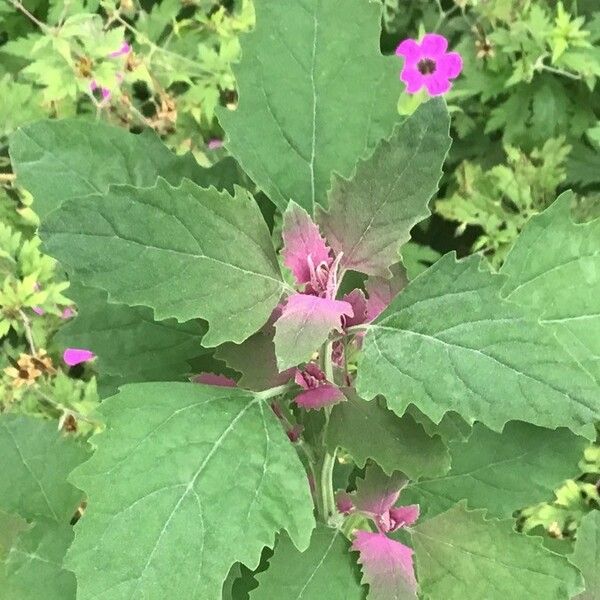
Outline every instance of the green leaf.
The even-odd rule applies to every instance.
[[[600,417],[600,390],[590,376],[569,353],[565,351],[552,334],[521,308],[500,298],[500,290],[506,278],[481,269],[481,260],[477,255],[458,262],[450,253],[409,284],[373,324],[365,338],[356,389],[362,398],[370,399],[380,394],[386,396],[388,408],[402,416],[410,403],[438,424],[447,411],[455,411],[470,424],[477,420],[500,432],[507,421],[517,419],[550,428],[567,427],[578,433]]]
[[[152,311],[145,307],[129,307],[125,305],[108,303],[106,292],[72,283],[67,295],[77,303],[78,316],[63,326],[55,338],[56,342],[63,347],[89,348],[98,356],[98,370],[103,375],[117,377],[121,384],[146,381],[171,381],[181,379],[191,371],[187,361],[202,353],[200,342],[206,330],[205,324],[199,320],[181,323],[171,320],[157,322],[153,320]]]
[[[456,506],[446,512],[415,526],[412,530],[420,597],[429,600],[463,600],[468,599],[505,600],[511,598],[534,600],[566,600],[581,589],[581,577],[578,571],[563,557],[546,550],[542,545],[541,539],[516,533],[513,529],[511,521],[485,520],[483,511],[468,511],[462,506]]]
[[[39,520],[31,528],[23,533],[13,544],[3,562],[0,559],[0,587],[3,600],[76,600],[76,580],[74,574],[62,568],[63,558],[73,538],[72,528],[69,524],[57,523],[53,521]]]
[[[586,515],[582,520],[577,530],[577,537],[573,554],[569,557],[571,562],[578,567],[583,575],[585,583],[585,592],[576,596],[576,600],[597,600],[600,589],[600,571],[598,567],[600,564],[600,511],[594,510]]]
[[[306,549],[314,523],[310,493],[306,473],[273,412],[263,399],[241,390],[186,383],[143,383],[124,386],[118,395],[103,402],[101,411],[107,422],[106,430],[92,439],[98,448],[92,458],[73,473],[72,480],[86,491],[90,504],[76,531],[76,539],[67,556],[67,566],[77,574],[79,600],[95,598],[131,598],[164,599],[177,590],[178,597],[201,600],[220,597],[222,586],[233,563],[241,562],[253,569],[258,565],[263,546],[273,546],[276,532],[286,528],[297,548]]]
[[[449,130],[449,116],[444,102],[438,99],[425,103],[401,125],[397,127],[390,139],[381,142],[370,157],[359,163],[350,179],[338,176],[334,178],[329,196],[329,212],[318,210],[317,219],[327,240],[337,254],[343,252],[341,264],[343,268],[390,278],[389,266],[398,261],[398,249],[410,239],[410,228],[430,214],[428,202],[436,190],[442,174],[442,166],[450,145]]]
[[[28,526],[26,521],[16,515],[7,513],[0,509],[0,561],[4,561],[6,558],[10,550],[18,538],[19,534],[26,530]]]
[[[86,459],[88,453],[79,443],[60,434],[55,423],[41,420],[5,414],[0,417],[0,454],[3,464],[3,472],[0,478],[0,507],[7,512],[16,514],[27,519],[42,517],[68,524],[82,498],[82,493],[65,480],[70,471]]]
[[[256,29],[241,39],[242,60],[234,70],[240,94],[239,106],[236,111],[219,110],[219,119],[227,134],[226,146],[256,183],[283,212],[291,198],[312,214],[315,203],[325,205],[332,171],[348,177],[357,160],[383,138],[389,136],[398,117],[396,105],[400,89],[398,77],[400,64],[395,57],[385,57],[380,54],[381,4],[365,0],[346,0],[342,11],[337,0],[306,0],[284,4],[277,0],[259,0],[256,4]]]
[[[458,441],[450,444],[452,468],[445,476],[410,483],[403,492],[403,502],[421,504],[421,517],[432,517],[448,509],[465,498],[470,509],[487,509],[488,515],[501,518],[511,517],[515,511],[532,504],[552,499],[554,490],[566,479],[577,473],[579,460],[587,444],[585,439],[574,435],[567,429],[548,430],[519,422],[509,422],[502,433],[492,432],[479,423],[475,424],[471,437],[465,442]]]
[[[68,119],[57,121],[41,121],[17,130],[10,138],[10,155],[18,183],[30,191],[35,199],[34,208],[42,218],[66,200],[90,194],[105,194],[111,184],[130,184],[137,187],[149,187],[155,185],[158,176],[162,176],[173,185],[178,185],[185,176],[205,188],[211,185],[232,191],[237,178],[235,162],[229,159],[209,169],[204,169],[198,165],[192,155],[178,156],[169,151],[153,131],[146,130],[140,135],[131,134],[122,128],[113,127],[101,122],[93,122],[81,119]]]
[[[313,533],[310,545],[303,553],[297,550],[287,536],[281,536],[278,542],[268,570],[258,575],[259,587],[250,594],[251,600],[297,599],[360,600],[364,597],[365,588],[359,583],[359,572],[349,550],[350,544],[339,531],[320,525]]]
[[[571,352],[600,386],[600,312],[599,308],[600,288],[600,218],[585,224],[577,224],[572,221],[570,213],[572,194],[568,192],[561,195],[551,207],[528,222],[511,250],[501,271],[509,277],[502,291],[508,299],[526,307],[541,318],[541,322],[556,334],[567,350]]]
[[[273,338],[275,330],[272,323],[267,323],[262,329],[240,344],[227,343],[220,346],[215,352],[215,358],[225,361],[228,367],[242,374],[237,386],[256,391],[261,391],[284,383],[285,376],[281,377],[278,370]]]
[[[447,472],[450,465],[450,458],[446,447],[438,436],[430,437],[411,415],[407,414],[400,418],[385,407],[383,401],[379,399],[367,403],[349,390],[345,392],[347,400],[333,407],[327,431],[327,445],[332,451],[339,446],[347,450],[360,468],[365,467],[368,458],[375,460],[389,476],[395,471],[401,471],[413,480],[423,476],[435,477]]]
[[[40,233],[45,242],[46,251],[57,258],[83,284],[107,290],[109,301],[153,308],[156,320],[171,318],[184,322],[199,317],[209,320],[209,329],[202,343],[208,347],[227,341],[241,342],[262,327],[279,300],[284,286],[268,229],[254,200],[246,191],[237,187],[235,197],[212,188],[203,189],[186,180],[176,189],[160,178],[155,187],[142,189],[125,186],[112,187],[104,197],[90,196],[65,203],[48,217]]]

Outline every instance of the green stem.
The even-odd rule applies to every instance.
[[[317,483],[320,492],[319,497],[321,506],[319,508],[324,521],[327,523],[331,517],[335,514],[335,499],[333,489],[333,471],[335,464],[335,453],[325,452],[321,466],[319,476],[319,480]]]
[[[280,396],[287,392],[293,388],[295,384],[291,383],[287,383],[282,385],[265,390],[261,392],[257,392],[255,395],[262,400],[266,400],[275,397]]]

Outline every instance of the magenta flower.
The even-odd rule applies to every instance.
[[[116,58],[129,54],[131,50],[131,46],[125,41],[123,41],[123,42],[119,49],[108,54],[109,59],[110,58]]]
[[[86,362],[93,360],[96,356],[93,352],[87,349],[73,348],[67,348],[63,354],[63,359],[65,363],[69,366],[74,366]]]
[[[330,406],[345,400],[345,396],[337,386],[327,380],[321,369],[314,363],[308,363],[303,370],[297,370],[294,380],[304,391],[299,394],[294,400],[297,405],[307,410],[315,409],[319,409],[325,406]]]
[[[38,306],[33,306],[32,309],[34,313],[40,316],[44,315],[45,313],[44,309]]]
[[[462,69],[462,58],[458,52],[447,52],[448,41],[443,35],[428,33],[423,38],[420,43],[413,39],[407,39],[400,43],[396,50],[396,55],[404,57],[404,63],[400,78],[406,85],[406,91],[411,94],[417,93],[424,86],[430,96],[439,96],[448,92],[452,85],[450,81],[458,76]]]

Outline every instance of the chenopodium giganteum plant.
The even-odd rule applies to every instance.
[[[362,0],[347,0],[342,12],[334,0],[257,1],[257,29],[242,40],[243,58],[236,71],[241,101],[236,111],[219,113],[229,151],[254,183],[283,213],[281,253],[276,253],[270,228],[232,158],[204,170],[189,156],[173,156],[153,134],[134,135],[103,125],[79,121],[39,122],[14,133],[10,152],[19,183],[34,194],[45,250],[66,268],[79,315],[60,332],[65,345],[94,352],[107,398],[100,409],[107,427],[92,439],[93,453],[57,435],[51,425],[3,416],[0,440],[6,473],[0,481],[0,500],[10,531],[3,573],[9,598],[25,598],[43,578],[43,598],[175,598],[198,599],[236,598],[387,599],[414,598],[567,599],[595,584],[597,557],[577,546],[571,556],[549,551],[541,538],[515,532],[513,512],[551,497],[553,489],[573,473],[600,417],[600,220],[578,225],[570,217],[568,192],[527,225],[498,273],[476,254],[460,261],[450,253],[408,284],[399,256],[414,224],[426,217],[449,145],[449,118],[443,99],[432,99],[398,123],[399,59],[379,53],[380,5]],[[420,70],[421,53],[411,42],[404,71],[413,59],[423,77],[436,76],[433,58]],[[583,541],[599,536],[600,519],[592,512],[581,525]],[[88,506],[73,535],[68,520],[84,497]],[[451,57],[445,77],[456,76],[455,57]],[[435,35],[436,57],[445,55]],[[416,73],[403,74],[417,88]]]

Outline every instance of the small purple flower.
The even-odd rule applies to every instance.
[[[123,42],[119,49],[108,54],[109,59],[110,58],[116,58],[129,54],[131,51],[131,46],[125,41],[123,41]]]
[[[207,372],[204,372],[194,376],[191,381],[196,383],[221,387],[236,387],[237,383],[232,379],[224,375],[220,374],[216,374]]]
[[[71,307],[67,307],[62,311],[61,315],[61,319],[66,320],[71,318],[75,316],[75,312]]]
[[[424,86],[430,96],[439,96],[448,92],[452,85],[450,81],[458,76],[462,69],[462,58],[458,52],[447,52],[448,41],[443,35],[428,33],[423,38],[420,43],[413,39],[407,39],[400,43],[396,50],[396,55],[405,57],[404,63],[400,78],[406,85],[406,91],[411,94],[417,93]]]
[[[73,348],[67,348],[63,354],[63,359],[65,363],[69,366],[74,366],[86,362],[93,360],[95,358],[95,354],[91,351],[87,349]]]
[[[92,93],[93,93],[99,90],[102,100],[102,102],[106,102],[110,97],[111,93],[109,89],[98,85],[95,79],[90,81],[89,88]]]
[[[223,141],[219,139],[215,138],[209,140],[207,144],[207,148],[210,150],[215,150],[221,148],[223,145]]]
[[[32,309],[34,313],[40,316],[44,315],[45,313],[44,309],[38,306],[33,306]]]

